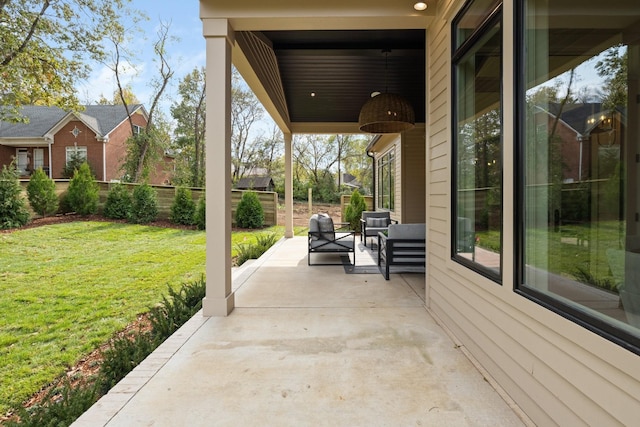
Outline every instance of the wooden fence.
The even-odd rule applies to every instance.
[[[341,195],[341,199],[340,203],[341,207],[341,211],[342,221],[346,223],[345,214],[346,210],[346,206],[350,204],[351,199],[351,195]],[[367,210],[373,210],[373,197],[371,196],[363,196],[364,199],[367,207]]]
[[[278,196],[276,192],[255,191],[262,206],[264,211],[264,224],[268,226],[277,225]],[[170,208],[174,201],[177,187],[157,185],[150,185],[156,190],[157,196],[159,219],[168,219],[170,212]],[[99,181],[99,212],[101,212],[107,197],[107,195],[113,183]],[[235,215],[237,206],[241,199],[244,191],[233,189],[231,194],[232,214],[232,220],[234,226],[235,224]],[[69,180],[56,180],[56,194],[60,197],[68,190]],[[204,193],[204,188],[190,188],[193,200],[197,202]],[[134,188],[139,184],[122,183],[132,193]],[[26,188],[28,181],[21,181],[23,188]]]

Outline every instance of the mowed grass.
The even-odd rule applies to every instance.
[[[176,287],[183,283],[201,278],[205,271],[205,232],[170,229],[136,225],[99,222],[74,222],[30,229],[0,235],[0,414],[5,413],[61,374],[85,355],[104,343],[113,335],[161,300],[169,285]]]
[[[238,256],[237,249],[237,245],[248,244],[254,244],[257,240],[257,235],[262,234],[268,234],[272,233],[276,235],[278,240],[284,236],[285,228],[284,226],[271,226],[267,228],[254,230],[234,231],[231,236],[231,247],[232,257]],[[293,231],[295,236],[302,236],[307,234],[308,227],[295,226]]]
[[[574,224],[562,225],[558,231],[542,228],[538,229],[532,228],[527,230],[527,264],[546,269],[553,273],[576,280],[583,281],[584,277],[579,276],[580,269],[588,271],[591,276],[592,284],[598,286],[602,285],[609,290],[616,291],[607,253],[608,249],[621,249],[621,244],[624,240],[624,223],[619,221],[597,221],[587,224]],[[477,245],[486,249],[498,252],[500,248],[500,234],[495,231],[475,233],[479,240]]]

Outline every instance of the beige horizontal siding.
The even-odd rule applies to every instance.
[[[640,413],[640,357],[533,302],[515,293],[512,277],[505,277],[503,285],[497,284],[451,260],[449,255],[450,245],[450,99],[450,24],[463,1],[443,1],[438,4],[439,14],[429,29],[428,49],[430,53],[427,71],[429,88],[428,109],[427,214],[429,245],[427,287],[428,307],[455,337],[490,374],[535,423],[542,426],[563,425],[635,425]],[[504,242],[504,252],[514,251],[513,237]],[[514,144],[512,135],[505,135],[505,144]],[[511,83],[509,79],[503,85],[509,89]],[[511,19],[512,14],[505,14],[504,19]],[[450,11],[446,16],[441,15],[444,10]]]

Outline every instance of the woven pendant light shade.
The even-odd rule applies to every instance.
[[[359,129],[364,132],[376,134],[399,133],[410,129],[415,126],[415,113],[410,103],[401,96],[389,93],[382,93],[368,100],[362,107],[359,116]]]

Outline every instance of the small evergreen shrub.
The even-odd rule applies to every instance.
[[[95,178],[95,172],[91,166],[87,162],[86,158],[76,153],[71,154],[69,161],[65,165],[62,171],[63,178],[69,179],[73,178],[76,171],[78,171],[85,162],[89,167],[91,173]]]
[[[351,196],[350,201],[345,210],[345,219],[350,225],[350,229],[359,232],[361,231],[361,225],[360,221],[363,211],[367,210],[365,198],[357,191],[359,190],[354,190]]]
[[[119,335],[112,339],[108,348],[104,350],[102,363],[98,374],[72,386],[66,377],[56,386],[51,388],[42,402],[27,409],[20,407],[16,411],[20,421],[7,420],[6,425],[14,427],[20,426],[37,427],[57,427],[70,425],[96,402],[101,395],[105,394],[149,355],[167,338],[201,309],[206,289],[206,281],[202,278],[192,283],[184,283],[178,292],[169,288],[170,298],[164,297],[162,303],[150,311],[151,331],[138,331],[124,335]]]
[[[66,378],[60,385],[51,388],[41,403],[35,405],[27,409],[23,407],[18,408],[17,413],[21,421],[8,420],[5,425],[12,427],[50,427],[69,426],[95,403],[99,396],[95,385],[89,384],[78,387],[72,386]]]
[[[96,213],[98,208],[99,192],[99,188],[90,171],[89,166],[85,161],[75,173],[69,184],[68,193],[67,195],[69,204],[74,211],[79,214],[84,216]]]
[[[236,245],[237,258],[236,263],[238,266],[243,264],[250,259],[257,259],[276,243],[277,237],[275,233],[263,233],[256,236],[256,244],[242,243]]]
[[[4,229],[20,227],[26,224],[29,220],[30,215],[23,197],[22,196],[22,189],[19,182],[19,176],[14,164],[8,166],[3,165],[0,175],[0,229]]]
[[[43,217],[56,212],[59,204],[58,197],[55,192],[55,182],[47,176],[41,168],[38,168],[32,175],[27,186],[27,192],[29,203],[34,211]]]
[[[173,203],[170,209],[170,213],[169,220],[175,224],[188,225],[193,225],[195,221],[195,216],[196,206],[193,200],[191,190],[184,187],[178,187],[176,193]]]
[[[157,195],[155,189],[150,186],[146,183],[145,183],[136,187],[133,192],[133,200],[131,214],[129,221],[133,223],[142,224],[148,223],[153,221],[158,217]]]
[[[123,184],[117,183],[116,182],[108,192],[103,211],[103,215],[107,218],[114,219],[127,219],[130,217],[132,210],[132,199],[131,195],[127,189]]]
[[[161,305],[152,308],[149,317],[155,339],[160,343],[170,336],[202,308],[202,301],[205,296],[206,288],[204,277],[199,280],[192,283],[186,283],[177,291],[169,287],[168,289],[169,297],[163,296]]]
[[[151,332],[143,332],[139,331],[131,336],[124,335],[115,337],[111,342],[110,346],[103,353],[103,361],[100,368],[99,390],[102,394],[106,393],[149,355],[159,345],[156,341]]]
[[[69,198],[68,195],[68,191],[64,191],[60,196],[59,201],[59,206],[57,212],[57,213],[62,214],[72,213],[74,211],[70,204]]]
[[[195,223],[199,231],[200,230],[206,230],[206,201],[204,192],[198,201],[195,214]]]
[[[151,323],[151,331],[147,332],[139,331],[129,336],[120,336],[112,340],[110,347],[103,353],[104,359],[100,369],[100,377],[99,384],[101,393],[105,393],[132,370],[166,339],[202,308],[202,301],[205,296],[206,288],[206,281],[202,278],[192,283],[184,283],[178,292],[169,287],[169,299],[164,295],[161,304],[151,309],[149,313],[149,319]]]
[[[243,192],[243,195],[237,207],[236,216],[236,223],[239,228],[248,228],[252,229],[262,227],[264,220],[264,212],[256,193],[252,191]]]

